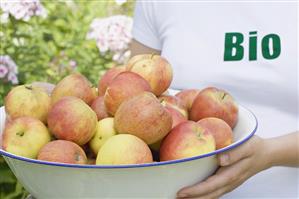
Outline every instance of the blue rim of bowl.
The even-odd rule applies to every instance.
[[[66,167],[76,168],[101,169],[109,169],[130,168],[135,168],[148,167],[163,166],[173,164],[188,162],[190,161],[199,159],[211,156],[230,150],[244,143],[250,139],[255,133],[257,131],[258,125],[258,121],[254,113],[250,110],[248,109],[243,106],[241,107],[245,109],[248,111],[254,116],[256,124],[254,130],[242,140],[238,142],[236,142],[224,148],[216,150],[212,152],[205,154],[188,158],[159,162],[149,163],[139,164],[117,165],[87,165],[71,164],[52,162],[44,161],[17,156],[7,152],[2,149],[0,149],[0,155],[19,160],[31,163],[35,163],[38,164],[51,166]]]

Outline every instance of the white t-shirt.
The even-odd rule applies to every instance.
[[[298,2],[218,2],[144,2],[136,2],[133,31],[133,38],[149,47],[160,50],[162,55],[171,63],[174,73],[172,88],[178,89],[191,88],[203,88],[209,86],[214,86],[225,89],[234,96],[238,102],[252,110],[257,116],[259,123],[257,135],[265,138],[278,136],[298,130],[298,46]],[[275,198],[299,198],[299,184],[298,169],[277,167],[262,172],[251,178],[238,188],[224,197],[231,198],[256,198],[260,197]]]

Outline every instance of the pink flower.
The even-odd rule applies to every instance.
[[[0,78],[9,81],[13,84],[18,84],[18,77],[17,79],[18,68],[14,61],[9,57],[11,56],[5,55],[0,55]]]
[[[130,42],[132,38],[131,32],[132,26],[132,18],[126,16],[120,15],[110,17],[101,19],[102,18],[97,18],[93,20],[90,26],[90,30],[87,35],[87,39],[92,39],[96,40],[97,47],[98,47],[101,54],[103,54],[109,51],[114,54],[113,59],[121,64],[124,60],[122,55],[127,51]]]
[[[1,16],[1,20],[2,24],[7,22],[7,18],[9,14],[11,15],[18,20],[22,20],[27,21],[33,16],[38,16],[45,17],[47,16],[47,12],[40,2],[39,0],[1,0],[0,5],[1,10],[2,8],[3,13]]]
[[[1,64],[0,67],[0,78],[4,78],[8,72],[8,70],[6,66]]]
[[[72,60],[71,61],[70,59],[69,64],[72,70],[73,69],[74,70],[77,66],[77,65],[76,61]]]
[[[8,76],[8,81],[9,81],[13,84],[18,84],[19,82],[17,77],[16,74],[12,73],[9,73]]]

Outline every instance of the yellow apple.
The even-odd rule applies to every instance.
[[[51,140],[51,135],[46,127],[41,121],[34,118],[28,117],[21,117],[14,120],[7,122],[4,130],[3,137],[3,149],[8,152],[17,155],[24,157],[31,158],[35,159],[40,149],[45,145]]]
[[[95,154],[97,155],[99,150],[106,141],[111,137],[117,134],[117,133],[114,127],[114,118],[110,117],[109,118],[105,118],[99,121],[97,127],[95,134],[91,140],[90,139],[89,145],[94,153]]]
[[[47,92],[42,88],[28,84],[29,85],[21,85],[16,87],[11,90],[5,98],[5,102],[4,102],[6,114],[7,113],[11,119],[14,119],[19,117],[26,116],[32,117],[41,120],[42,122],[46,122],[48,112],[50,107],[51,101],[50,97],[49,97]]]
[[[151,163],[153,160],[152,154],[148,146],[144,141],[137,137],[129,134],[121,134],[110,137],[101,148],[98,153],[96,161],[96,165],[116,165],[133,164]]]

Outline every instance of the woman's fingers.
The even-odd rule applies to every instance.
[[[253,155],[255,149],[255,145],[257,145],[257,142],[260,142],[260,138],[259,138],[255,136],[253,137],[245,143],[241,145],[234,149],[222,153],[218,155],[218,158],[220,166],[227,166],[235,163],[239,161],[252,155]]]
[[[216,174],[210,177],[206,180],[200,183],[198,183],[192,186],[186,187],[182,189],[178,192],[178,197],[194,197],[211,196],[219,194],[219,196],[227,192],[227,189],[228,191],[230,187],[235,189],[234,185],[236,181],[237,183],[240,179],[244,179],[246,178],[241,175],[247,175],[246,169],[251,166],[249,162],[251,162],[246,159],[244,159],[237,163],[227,167],[221,167],[216,173]]]

